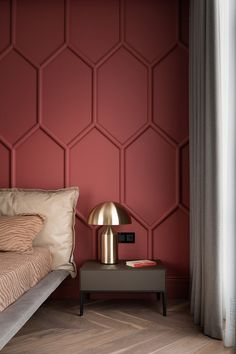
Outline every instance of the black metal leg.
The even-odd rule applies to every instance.
[[[80,295],[80,316],[83,316],[84,302],[84,294],[81,290]]]
[[[157,300],[159,301],[160,299],[160,292],[157,292],[156,295]]]
[[[166,316],[167,314],[167,310],[166,308],[167,306],[166,301],[167,303],[166,298],[166,292],[161,292],[162,301],[163,311],[163,316]]]

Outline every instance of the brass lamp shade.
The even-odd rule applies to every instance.
[[[105,202],[97,205],[90,213],[88,220],[88,224],[95,225],[114,225],[129,224],[131,223],[131,219],[125,208],[120,204],[116,202]]]
[[[108,202],[100,203],[90,212],[88,219],[88,224],[93,225],[106,225],[108,226],[101,235],[101,263],[108,264],[113,264],[117,263],[118,259],[118,241],[117,234],[113,230],[111,226],[114,225],[129,224],[131,223],[131,219],[128,213],[124,207],[120,204],[116,202],[112,202]]]

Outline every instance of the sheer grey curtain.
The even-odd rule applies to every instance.
[[[223,338],[226,346],[235,346],[236,298],[235,286],[236,278],[235,248],[236,230],[236,133],[235,126],[236,118],[235,111],[236,80],[235,23],[236,0],[191,0],[190,5],[190,220],[191,250],[191,309],[196,323],[202,326],[205,334],[217,338]]]

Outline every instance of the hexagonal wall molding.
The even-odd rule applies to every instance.
[[[188,262],[184,243],[188,241],[187,236],[189,184],[188,167],[188,118],[187,74],[188,66],[188,0],[35,0],[0,0],[0,187],[21,187],[53,189],[71,185],[79,185],[80,191],[76,221],[76,237],[75,260],[79,267],[83,262],[96,256],[96,232],[86,225],[86,219],[90,209],[103,200],[120,200],[131,212],[134,224],[121,226],[117,230],[136,231],[136,244],[119,244],[119,258],[164,258],[171,276],[168,280],[169,293],[187,295],[187,272]],[[77,296],[79,287],[77,280],[66,280],[56,296]],[[180,209],[171,215],[180,203]]]
[[[139,129],[147,120],[147,69],[138,60],[127,51],[123,49],[119,49],[114,55],[99,68],[98,75],[98,122],[118,140],[123,143],[125,141]]]
[[[125,36],[127,43],[137,50],[144,57],[151,62],[157,58],[159,58],[167,52],[175,43],[178,37],[178,23],[177,19],[178,5],[178,1],[176,0],[155,1],[151,0],[140,1],[126,0],[125,3]]]
[[[162,61],[155,67],[154,72],[154,122],[178,142],[187,137],[188,135],[188,59],[188,55],[186,51],[179,47],[173,51]]]
[[[16,150],[16,174],[15,178],[17,187],[34,188],[44,188],[49,189],[62,188],[64,185],[64,150],[53,140],[41,130],[38,130],[29,137],[29,138],[19,145]]]
[[[91,123],[92,91],[92,76],[91,69],[82,61],[69,50],[66,50],[61,53],[51,62],[47,65],[43,71],[42,92],[42,119],[46,126],[60,139],[65,143],[67,143]]]
[[[40,63],[53,53],[57,48],[63,44],[64,40],[64,0],[50,1],[46,0],[36,1],[21,0],[16,2],[16,45],[28,58],[32,58],[36,63]]]
[[[4,1],[0,1],[0,53],[10,45],[11,21],[11,4],[10,0],[6,0]]]
[[[37,108],[36,101],[36,71],[30,64],[14,51],[10,51],[1,61],[0,70],[0,78],[1,76],[0,85],[0,129],[2,136],[12,143],[13,143],[18,139],[29,129],[36,123],[36,113]]]
[[[148,257],[148,251],[147,247],[148,243],[148,231],[137,221],[133,218],[132,219],[132,224],[126,225],[122,225],[116,230],[119,232],[135,232],[135,243],[133,244],[124,244],[120,243],[118,251],[119,251],[119,259],[144,259]]]
[[[5,188],[9,187],[10,177],[10,152],[0,141],[0,163],[1,167],[0,180],[0,188]]]
[[[84,54],[94,62],[98,61],[110,49],[119,41],[119,0],[104,0],[100,1],[88,0],[70,0],[70,43],[80,52]]]
[[[175,183],[176,179],[175,160],[175,149],[170,145],[158,134],[153,129],[148,129],[144,134],[139,137],[136,141],[127,148],[125,156],[125,200],[128,206],[131,208],[149,224],[151,224],[158,220],[169,210],[176,205],[176,194]]]
[[[174,275],[184,276],[188,276],[189,272],[189,216],[179,209],[173,214],[154,230],[153,237],[153,254],[155,259],[160,259],[164,262],[167,267],[168,273]]]
[[[93,258],[93,243],[92,230],[86,225],[77,217],[76,216],[75,225],[75,230],[76,234],[75,245],[74,259],[77,265],[80,265],[85,261]]]
[[[97,130],[93,129],[82,139],[76,143],[71,150],[70,167],[70,185],[78,185],[80,189],[79,210],[86,219],[89,212],[97,203],[107,200],[119,201],[119,150],[106,138]]]
[[[118,256],[120,260],[124,259],[143,259],[147,258],[147,252],[148,254],[147,246],[148,232],[138,221],[133,218],[132,219],[132,224],[116,226],[114,226],[114,230],[117,232],[135,232],[135,243],[133,244],[125,244],[119,243],[118,252]],[[103,227],[101,227],[99,231],[99,238],[103,230]]]

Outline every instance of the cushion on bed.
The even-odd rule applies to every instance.
[[[73,260],[74,242],[74,232],[75,210],[79,194],[78,186],[64,189],[54,190],[22,189],[0,189],[0,215],[12,215],[30,213],[43,214],[46,218],[43,229],[36,237],[33,243],[36,246],[48,247],[50,250],[53,258],[52,267],[53,270],[60,269],[64,269],[70,272],[72,276],[75,276],[76,270]]]
[[[42,228],[43,227],[44,219],[41,215],[27,215],[5,216],[0,216],[0,251],[26,252],[32,251],[33,240]]]

